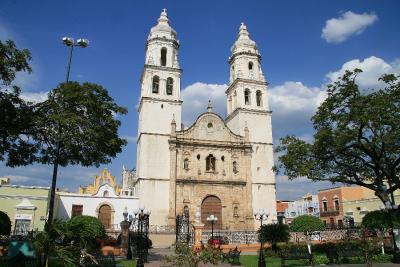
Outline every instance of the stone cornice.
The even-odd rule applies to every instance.
[[[265,183],[257,182],[253,182],[252,185],[271,185],[276,186],[276,183]]]
[[[176,47],[174,48],[178,49],[180,45],[178,41],[173,39],[169,39],[160,37],[153,37],[155,38],[148,39],[146,45],[146,49],[150,42],[156,41],[167,42],[171,43]]]
[[[137,111],[140,112],[142,105],[142,104],[144,101],[153,102],[163,102],[163,103],[167,102],[173,104],[180,105],[184,102],[182,100],[168,99],[164,99],[152,97],[144,96],[140,98],[140,100]]]
[[[272,111],[261,110],[242,108],[238,107],[240,108],[236,108],[232,113],[228,115],[225,121],[228,122],[240,112],[250,113],[251,114],[264,115],[268,115],[272,114]]]
[[[268,81],[263,81],[248,79],[240,78],[236,78],[229,86],[226,90],[225,93],[228,94],[236,85],[236,84],[241,82],[249,84],[249,83],[252,84],[267,86],[269,85]]]
[[[176,183],[187,184],[202,184],[215,185],[240,186],[246,186],[246,182],[242,181],[228,180],[222,181],[224,180],[208,180],[190,179],[178,179],[177,178]]]
[[[165,136],[169,137],[171,135],[169,134],[154,133],[146,132],[141,132],[138,137],[136,143],[137,141],[137,145],[138,144],[140,140],[142,135],[148,135],[161,136]]]
[[[151,69],[165,71],[175,72],[182,73],[183,71],[183,69],[179,68],[175,68],[163,66],[152,65],[146,64],[144,66],[144,72],[147,69]]]
[[[231,64],[237,56],[245,55],[248,56],[252,56],[257,57],[258,61],[260,62],[262,58],[260,54],[249,52],[244,51],[242,52],[235,53],[231,56],[230,57],[228,61],[229,64]]]
[[[0,194],[0,199],[21,199],[38,200],[47,200],[48,197],[46,196],[41,196],[23,195],[14,195],[4,194]]]
[[[163,181],[168,182],[171,180],[168,178],[150,178],[140,177],[139,176],[138,181],[142,180],[149,181]]]
[[[174,144],[176,146],[180,145],[183,146],[204,147],[226,148],[230,149],[234,148],[235,149],[247,149],[251,150],[252,146],[249,142],[231,142],[206,140],[190,139],[184,138],[180,139],[179,137],[175,138],[170,138],[169,141],[170,145]]]

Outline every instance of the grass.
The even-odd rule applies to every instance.
[[[117,265],[119,265],[125,267],[136,267],[136,261],[134,260],[129,260],[123,259],[125,260],[118,260],[116,261]]]

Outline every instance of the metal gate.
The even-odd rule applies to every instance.
[[[193,238],[193,233],[191,225],[190,226],[189,213],[185,212],[181,215],[177,215],[176,220],[176,243],[184,243],[189,244],[192,242]]]

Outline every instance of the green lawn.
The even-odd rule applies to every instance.
[[[116,261],[118,265],[120,265],[124,267],[136,267],[136,261],[134,260],[118,260]]]

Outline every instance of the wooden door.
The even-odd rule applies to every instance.
[[[218,219],[214,224],[214,230],[217,229],[222,229],[222,208],[221,201],[218,197],[214,196],[207,196],[203,201],[201,207],[201,220],[205,225],[205,229],[211,229],[211,223],[206,218],[212,214],[218,218]]]
[[[100,220],[103,225],[104,225],[105,229],[110,229],[111,227],[111,208],[110,206],[105,204],[106,205],[102,205],[99,209],[98,219]]]

